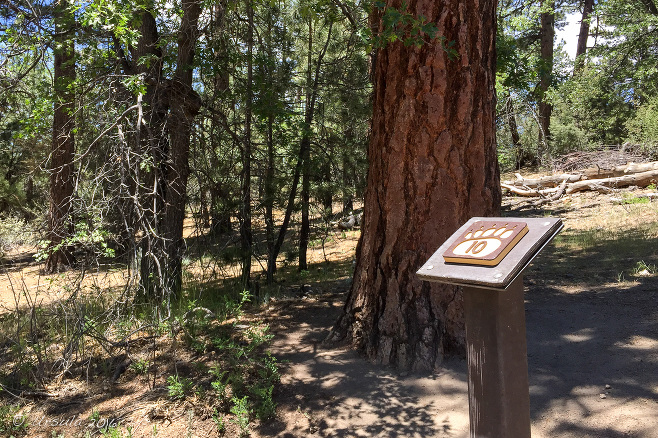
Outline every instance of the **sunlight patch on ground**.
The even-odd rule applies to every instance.
[[[79,271],[73,270],[51,275],[42,275],[43,265],[31,265],[15,271],[3,273],[0,277],[0,313],[14,310],[18,308],[35,305],[45,305],[59,300],[66,299],[76,292],[86,296],[90,296],[96,293],[105,293],[109,290],[119,290],[125,286],[130,279],[127,269],[114,269],[98,272],[88,271],[83,274]]]
[[[626,342],[615,342],[615,347],[623,349],[633,350],[652,351],[658,353],[658,340],[643,336],[638,335],[634,335]]]
[[[563,335],[562,337],[565,341],[575,343],[584,342],[592,340],[594,336],[594,330],[591,328],[585,328],[577,332]]]

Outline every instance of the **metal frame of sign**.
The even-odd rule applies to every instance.
[[[563,228],[563,224],[560,218],[497,218],[473,217],[454,233],[428,260],[416,273],[422,280],[469,286],[497,289],[506,289],[521,273],[537,255]],[[480,221],[501,221],[499,222],[522,221],[528,225],[528,231],[497,265],[493,266],[455,263],[445,261],[443,254],[471,228],[474,223]]]

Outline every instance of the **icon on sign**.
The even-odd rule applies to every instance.
[[[528,231],[527,223],[523,222],[507,222],[479,221],[473,223],[462,236],[455,241],[443,255],[445,261],[449,263],[461,263],[494,266],[498,264],[521,239]]]

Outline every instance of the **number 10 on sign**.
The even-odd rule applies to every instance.
[[[497,265],[522,238],[529,231],[526,222],[484,221],[479,221],[473,223],[443,254],[444,260],[448,263],[460,263],[492,266]]]

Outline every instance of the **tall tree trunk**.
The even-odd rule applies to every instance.
[[[167,305],[180,291],[182,283],[182,269],[181,262],[184,243],[182,236],[185,211],[187,180],[189,175],[189,147],[192,121],[200,109],[200,98],[192,88],[194,54],[198,35],[197,22],[202,8],[199,0],[183,0],[181,23],[177,36],[177,50],[176,69],[172,81],[163,77],[163,57],[155,16],[152,10],[145,11],[140,22],[140,39],[135,47],[131,47],[132,63],[125,63],[128,74],[140,74],[144,76],[146,85],[143,113],[138,116],[137,141],[141,156],[146,158],[144,169],[137,177],[140,181],[141,192],[137,194],[140,204],[142,222],[140,226],[144,233],[141,243],[142,253],[140,268],[140,290],[136,301],[162,302]],[[150,62],[142,62],[147,57]]]
[[[323,215],[328,218],[332,215],[333,209],[333,198],[332,175],[332,167],[331,167],[333,152],[332,150],[331,139],[328,139],[328,148],[327,153],[331,156],[325,157],[325,161],[322,163],[321,172],[321,185],[322,189],[320,195],[323,208]]]
[[[141,222],[139,226],[143,233],[141,240],[140,283],[137,301],[152,301],[164,298],[167,293],[165,281],[166,244],[163,234],[163,221],[165,213],[165,198],[167,190],[166,168],[165,161],[169,151],[169,140],[166,134],[166,119],[169,109],[169,97],[163,78],[163,53],[160,47],[160,40],[154,10],[147,10],[142,13],[139,27],[140,37],[136,46],[130,48],[132,63],[127,66],[126,74],[140,74],[145,78],[146,92],[143,97],[143,109],[138,116],[137,127],[137,146],[142,162],[136,168],[139,191],[136,195],[139,203]]]
[[[244,139],[242,147],[242,200],[240,220],[240,228],[242,259],[242,265],[241,284],[244,289],[248,290],[250,286],[250,280],[252,249],[251,206],[251,134],[253,73],[253,12],[251,1],[246,1],[248,20],[247,49],[247,65],[245,119],[245,124]]]
[[[301,157],[302,161],[302,170],[301,211],[301,221],[299,247],[299,260],[298,267],[299,271],[308,270],[307,259],[307,249],[309,240],[310,228],[310,219],[309,215],[310,199],[310,147],[307,147]],[[311,126],[314,114],[314,106],[310,105],[313,97],[312,84],[313,74],[312,58],[313,50],[313,19],[309,16],[308,27],[308,31],[309,35],[308,40],[307,68],[305,108],[305,118],[302,135],[303,137],[302,141],[307,142],[310,146]]]
[[[577,44],[576,51],[574,69],[574,75],[584,67],[584,57],[586,53],[590,26],[590,16],[593,11],[594,4],[594,0],[583,0],[583,10]]]
[[[267,114],[266,129],[266,159],[264,181],[264,195],[263,199],[264,209],[264,218],[266,231],[267,253],[271,254],[274,248],[275,240],[274,206],[275,196],[275,158],[274,135],[274,124],[275,114],[273,109],[270,109]],[[267,30],[265,34],[265,51],[269,60],[274,59],[272,48],[272,32],[273,20],[272,16],[268,14],[267,23]],[[274,90],[275,73],[275,69],[269,70],[267,63],[266,65],[266,75],[269,80],[268,86]],[[270,99],[274,98],[274,93],[272,93]],[[273,106],[275,102],[268,102]]]
[[[539,135],[539,140],[538,157],[540,164],[550,160],[549,152],[550,130],[550,123],[552,111],[552,106],[547,100],[547,92],[551,84],[553,75],[554,51],[555,23],[554,0],[542,1],[542,7],[549,9],[541,13],[540,46],[541,58],[539,92],[539,106],[538,104],[540,126]]]
[[[182,0],[183,15],[178,35],[178,51],[176,69],[170,92],[171,111],[167,122],[170,139],[170,152],[167,162],[167,184],[165,218],[164,222],[165,228],[166,255],[167,267],[165,271],[167,289],[170,290],[170,298],[175,297],[180,293],[182,285],[182,257],[184,249],[183,230],[185,214],[187,184],[189,173],[189,154],[192,123],[201,106],[201,99],[192,87],[195,48],[198,36],[198,20],[201,10],[200,0]]]
[[[436,24],[448,42],[453,42],[459,56],[452,57],[437,43],[426,44],[419,48],[398,42],[389,44],[377,53],[374,76],[374,109],[371,139],[368,152],[369,168],[364,217],[353,283],[343,311],[330,336],[329,341],[347,341],[379,363],[395,365],[401,369],[428,370],[438,366],[446,352],[464,352],[465,335],[462,292],[459,287],[420,281],[414,273],[452,233],[472,216],[498,215],[501,198],[495,139],[495,0],[487,0],[474,3],[464,0],[413,0],[408,3],[410,11],[417,11]],[[400,6],[390,0],[389,5]]]
[[[275,190],[274,183],[275,160],[274,139],[273,131],[274,119],[274,115],[270,113],[267,120],[267,135],[266,139],[267,145],[267,158],[265,174],[265,195],[263,201],[265,209],[265,215],[264,217],[266,229],[266,235],[268,254],[272,253],[274,248],[275,240],[274,207]]]
[[[73,32],[75,23],[75,19],[67,0],[60,0],[55,4],[54,15],[55,28],[54,63],[54,106],[52,148],[50,160],[50,192],[48,241],[50,241],[50,252],[45,264],[45,272],[52,273],[60,270],[72,263],[72,255],[64,240],[72,235],[73,225],[70,215],[71,203],[74,187],[74,159],[75,95],[72,88],[76,77]]]
[[[523,145],[521,144],[520,135],[518,131],[518,126],[516,120],[514,104],[509,89],[507,92],[505,107],[506,105],[507,120],[508,128],[509,128],[512,141],[515,151],[517,168],[521,168],[525,164],[535,165],[538,163],[534,154],[528,154],[528,152],[523,149]]]
[[[508,125],[514,147],[518,149],[521,147],[520,137],[516,120],[515,114],[515,110],[511,95],[508,89],[506,107]]]
[[[267,272],[267,281],[270,285],[273,281],[277,266],[276,261],[284,241],[289,225],[293,209],[294,209],[295,201],[302,169],[303,161],[301,157],[305,155],[305,149],[311,146],[302,136],[298,158],[293,174],[291,188],[288,197],[287,204],[283,220],[278,232],[277,237],[268,255]]]
[[[304,163],[303,157],[307,156],[310,152],[310,128],[313,121],[315,105],[319,88],[321,66],[332,36],[333,22],[331,22],[328,29],[327,38],[323,47],[318,55],[311,88],[310,98],[306,103],[304,131],[300,140],[300,145],[297,162],[293,174],[293,179],[288,198],[286,210],[284,214],[284,218],[273,246],[272,251],[268,254],[267,275],[268,284],[272,282],[276,268],[276,260],[283,244],[287,231],[294,206],[299,183]]]

